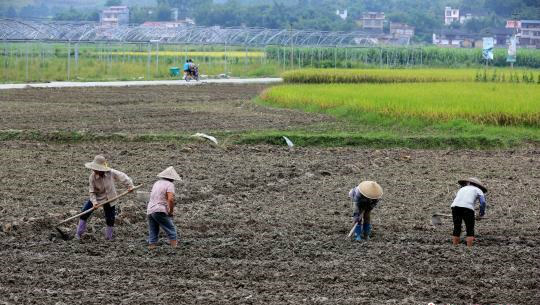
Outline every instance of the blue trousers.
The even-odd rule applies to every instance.
[[[172,222],[172,218],[163,212],[157,212],[147,215],[149,230],[148,244],[154,244],[158,241],[160,226],[164,230],[167,235],[169,240],[177,240],[177,233],[176,228]]]
[[[114,226],[115,220],[115,206],[111,206],[110,204],[107,204],[103,205],[105,216],[105,218],[107,226]],[[91,209],[93,206],[92,202],[89,199],[84,205],[81,211],[85,211]],[[93,212],[88,212],[90,213],[81,216],[80,219],[87,221],[90,217]]]

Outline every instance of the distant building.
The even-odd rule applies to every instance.
[[[521,26],[518,32],[517,36],[520,47],[521,46],[533,47],[540,48],[540,20],[521,20],[520,23]]]
[[[398,23],[392,22],[390,24],[390,34],[395,37],[401,37],[412,38],[414,35],[415,28],[406,24],[402,23]]]
[[[469,48],[482,47],[482,39],[481,35],[473,33],[468,32],[463,30],[453,29],[444,29],[437,33],[433,33],[432,41],[434,45],[449,47],[453,47],[460,48],[458,47]]]
[[[365,36],[355,38],[354,40],[356,44],[371,44],[394,45],[398,45],[402,46],[409,45],[411,39],[414,35],[414,27],[401,23],[390,23],[390,33],[385,33],[380,29],[372,29],[364,30],[363,33]]]
[[[440,46],[468,48],[478,48],[482,47],[483,37],[494,37],[495,46],[504,47],[508,45],[513,33],[512,29],[500,28],[492,28],[486,30],[481,33],[474,33],[458,29],[443,29],[437,33],[433,33],[433,37],[432,40],[433,44]]]
[[[460,19],[460,23],[463,24],[467,21],[472,19],[476,16],[474,16],[470,13],[466,13],[465,15],[461,15],[459,21]]]
[[[348,16],[348,11],[346,8],[345,11],[344,9],[342,13],[340,10],[336,10],[336,15],[340,17],[342,20],[346,20]]]
[[[494,38],[496,47],[497,46],[501,46],[503,47],[509,45],[510,41],[510,38],[513,36],[514,32],[512,29],[506,28],[492,28],[487,31],[490,35],[488,36],[492,36]]]
[[[382,32],[383,30],[384,23],[385,19],[385,16],[383,12],[366,12],[368,13],[363,13],[362,17],[360,20],[362,28],[362,29],[370,31],[378,32]]]
[[[125,25],[129,24],[129,8],[126,6],[112,6],[105,9],[101,11],[100,18],[100,22],[102,26],[107,27],[115,27],[121,25]]]
[[[464,24],[465,22],[474,18],[477,17],[481,16],[483,14],[477,12],[474,14],[470,12],[462,13],[459,9],[455,9],[450,7],[445,7],[444,16],[444,24],[446,25],[450,25],[455,22],[459,22],[460,24]]]
[[[453,23],[454,22],[460,22],[460,20],[459,9],[454,9],[450,7],[445,7],[444,16],[444,23],[445,25],[449,25]]]
[[[521,21],[517,20],[508,20],[506,21],[506,25],[505,27],[509,29],[513,29],[518,30],[521,28]]]
[[[395,44],[405,45],[409,45],[410,43],[411,38],[414,36],[414,32],[415,28],[406,24],[402,23],[397,23],[391,22],[390,25],[390,34]]]
[[[150,22],[152,21],[145,22],[141,25],[142,27],[163,28],[176,28],[185,26],[194,25],[195,23],[193,20],[188,18],[189,19],[175,21],[155,22]]]

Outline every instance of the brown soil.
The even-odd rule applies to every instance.
[[[98,143],[58,144],[16,141],[0,142],[0,304],[382,304],[473,303],[540,304],[538,285],[540,269],[540,151],[536,148],[507,151],[428,150],[337,148],[288,148],[275,146],[213,146],[206,142],[186,144],[162,143]],[[148,251],[146,245],[145,203],[133,195],[119,203],[115,242],[103,240],[104,219],[100,210],[90,220],[89,233],[81,242],[60,240],[53,225],[77,213],[87,196],[88,171],[82,166],[98,153],[104,154],[114,167],[125,172],[149,191],[157,173],[172,164],[185,179],[177,185],[178,206],[174,220],[181,235],[181,245],[176,251],[167,246],[163,235],[158,250]],[[489,186],[487,218],[476,223],[477,243],[473,249],[450,246],[451,220],[445,218],[440,228],[429,225],[432,212],[449,213],[449,206],[458,187],[456,179],[475,175]],[[352,224],[348,190],[363,179],[376,179],[385,189],[384,199],[373,212],[374,234],[369,242],[353,242],[345,238]],[[76,221],[62,227],[73,236]],[[251,129],[261,126],[251,121]],[[184,122],[185,126],[204,122]],[[267,113],[271,116],[274,110],[262,109]],[[249,128],[248,119],[240,123]],[[20,95],[34,94],[23,90]],[[247,113],[240,109],[238,117]]]
[[[14,129],[19,130],[38,129],[42,131],[52,131],[61,130],[112,133],[116,132],[131,133],[150,133],[158,131],[181,133],[185,132],[238,131],[274,128],[285,129],[290,126],[301,126],[321,122],[330,121],[330,117],[319,115],[310,115],[297,111],[270,109],[254,105],[250,100],[266,87],[262,85],[227,85],[205,84],[207,85],[189,86],[131,87],[52,89],[45,88],[2,90],[0,96],[0,130]]]

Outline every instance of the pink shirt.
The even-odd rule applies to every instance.
[[[150,196],[150,199],[147,208],[147,215],[157,212],[161,212],[168,213],[167,196],[167,192],[175,194],[175,189],[173,183],[164,179],[160,179],[154,183]]]

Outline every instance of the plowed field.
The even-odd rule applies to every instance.
[[[31,141],[0,141],[0,304],[386,304],[469,303],[540,304],[538,285],[540,273],[540,151],[537,147],[497,151],[336,148],[288,148],[284,146],[212,145],[207,142],[148,142],[140,143],[98,142],[62,143]],[[250,105],[249,100],[261,90],[260,86],[201,86],[186,88],[50,89],[12,90],[0,95],[0,130],[86,130],[100,132],[247,130],[304,126],[329,121],[327,117]],[[159,248],[150,252],[146,246],[146,205],[141,195],[131,195],[117,203],[116,239],[111,242],[103,240],[104,214],[98,210],[90,220],[89,231],[82,241],[60,239],[53,225],[78,212],[87,196],[89,170],[83,168],[98,152],[105,155],[113,167],[124,172],[149,192],[157,173],[172,164],[185,180],[176,184],[177,209],[174,221],[182,237],[178,250],[169,248],[163,235]],[[487,186],[488,218],[476,223],[477,242],[472,249],[450,246],[451,219],[444,219],[440,227],[429,224],[432,212],[450,213],[449,207],[458,188],[458,178],[478,176]],[[378,181],[385,190],[384,199],[372,213],[374,232],[369,242],[353,242],[345,237],[353,225],[348,190],[367,178]],[[73,236],[76,224],[75,220],[61,228]]]

